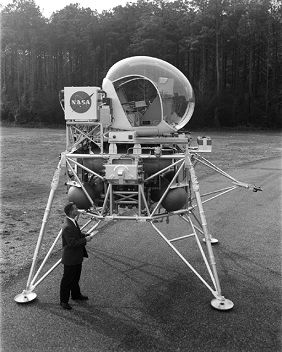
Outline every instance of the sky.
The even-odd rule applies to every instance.
[[[49,18],[53,12],[60,10],[71,3],[78,3],[81,7],[90,8],[93,10],[97,10],[100,14],[104,10],[109,10],[119,5],[125,6],[128,1],[133,3],[137,0],[35,0],[36,5],[40,7],[40,11],[45,17]],[[4,7],[8,4],[13,2],[13,0],[0,0],[0,4]]]

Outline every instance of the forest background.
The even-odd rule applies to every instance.
[[[100,86],[110,67],[119,60],[130,56],[143,55],[160,58],[172,64],[185,74],[194,89],[196,103],[194,115],[188,127],[204,127],[223,128],[233,127],[273,129],[282,127],[282,2],[277,0],[178,0],[169,2],[162,0],[141,0],[100,13],[89,8],[83,8],[76,4],[72,4],[52,14],[51,18],[45,18],[33,0],[14,0],[14,2],[1,10],[1,123],[30,126],[53,126],[64,125],[64,115],[59,102],[59,91],[68,86]]]

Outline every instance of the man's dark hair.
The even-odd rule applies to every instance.
[[[70,202],[66,204],[64,208],[64,211],[67,216],[69,216],[72,210],[74,203],[72,202]]]

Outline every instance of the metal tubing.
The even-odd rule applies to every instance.
[[[164,240],[173,250],[182,260],[193,272],[204,284],[213,294],[215,294],[213,289],[211,287],[202,277],[194,268],[185,258],[169,241],[155,225],[151,222],[151,224],[153,227],[159,234]]]
[[[45,231],[46,224],[49,216],[49,214],[53,200],[54,194],[54,190],[51,190],[49,196],[48,200],[43,219],[41,228],[37,242],[37,243],[33,257],[33,259],[31,268],[27,282],[26,289],[28,292],[31,282],[34,273],[38,258],[38,254],[41,246],[42,241]]]
[[[140,193],[143,199],[146,209],[148,215],[150,215],[150,212],[146,198],[145,199],[144,189],[142,185],[139,185],[140,191]],[[140,214],[141,216],[141,213]]]
[[[181,163],[182,160],[181,159],[177,161],[167,167],[165,167],[165,168],[150,176],[144,180],[144,184],[145,183],[151,179],[152,179],[159,175],[160,174],[164,173],[167,170],[175,166],[180,163]],[[182,158],[183,160],[183,156],[182,154]],[[143,156],[142,157],[143,159]]]
[[[41,228],[38,239],[33,258],[32,264],[27,282],[26,288],[27,292],[30,288],[31,281],[34,274],[35,269],[38,259],[38,254],[40,249],[46,226],[49,216],[51,208],[53,201],[54,195],[58,185],[60,174],[61,169],[64,163],[64,167],[65,165],[65,153],[62,153],[61,158],[55,171],[52,182],[51,183],[51,188],[43,219]]]
[[[196,156],[195,157],[196,161],[197,160],[204,165],[216,171],[224,176],[229,179],[235,182],[239,182],[236,179],[229,175],[229,174],[218,167],[203,157],[201,155],[200,157]],[[204,160],[201,160],[202,159]]]
[[[199,212],[202,224],[202,226],[204,234],[207,247],[211,265],[216,284],[217,291],[220,296],[221,296],[221,289],[219,280],[216,268],[216,263],[211,244],[211,237],[210,237],[208,232],[206,220],[203,208],[201,203],[201,199],[199,193],[196,194],[196,195],[199,208]]]
[[[113,191],[112,184],[109,184],[109,189],[110,205],[110,214],[112,217],[113,213],[113,203],[114,205]]]
[[[163,194],[158,202],[156,207],[154,209],[151,215],[153,216],[159,207],[163,200],[167,194],[169,190],[171,185],[176,178],[180,172],[184,164],[184,161],[182,161],[182,164],[177,171],[174,176],[172,180],[169,184],[167,188]]]
[[[192,229],[195,234],[196,241],[199,249],[206,265],[208,271],[210,275],[212,281],[215,288],[216,290],[216,282],[207,259],[200,242],[196,232],[196,228],[197,229],[194,225],[190,217],[187,216],[187,220],[185,216],[184,215],[183,220],[184,220],[189,223],[192,228]],[[202,233],[201,230],[200,232]]]
[[[139,155],[138,153],[138,158],[139,157],[142,159],[181,159],[179,160],[183,159],[183,154],[173,154],[163,155],[156,157],[155,155],[141,154]],[[65,157],[77,159],[78,158],[105,158],[109,159],[111,157],[107,154],[75,154],[68,152]],[[175,164],[172,164],[162,170],[168,169]],[[137,155],[136,154],[133,154],[131,155],[134,159]],[[130,155],[127,155],[128,158]]]
[[[59,233],[53,243],[45,257],[38,270],[36,274],[33,278],[31,282],[31,284],[32,286],[34,282],[38,276],[42,269],[49,257],[52,251],[59,239],[61,235],[62,231],[62,228]]]
[[[89,224],[94,220],[92,219],[88,220],[81,228],[80,227],[81,231]]]
[[[139,185],[138,186],[138,214],[139,218],[141,216],[142,202],[142,198],[141,187],[143,186]]]
[[[102,180],[104,179],[103,177],[92,170],[79,163],[71,158],[67,158],[70,159],[71,159],[72,162],[86,171],[94,175]],[[71,166],[72,170],[74,169]]]
[[[106,208],[107,200],[108,200],[111,188],[110,189],[111,185],[112,184],[109,184],[107,189],[106,192],[105,197],[102,208],[100,213],[103,213],[104,212]],[[103,218],[103,215],[100,217]]]
[[[98,221],[95,225],[93,225],[87,233],[88,235],[90,233],[98,227],[101,221],[102,220]]]
[[[66,156],[67,158],[72,159],[79,159],[83,158],[87,159],[100,158],[104,158],[109,159],[109,155],[103,154],[79,154],[67,153]]]
[[[99,126],[97,125],[102,125],[101,122],[97,122],[81,121],[80,122],[74,121],[76,122],[67,121],[66,124],[68,126],[76,126],[78,124],[84,125],[88,125],[92,126],[96,125]]]
[[[219,194],[221,195],[229,191],[233,190],[237,188],[236,186],[228,186],[230,187],[225,187],[225,188],[209,192],[202,194],[201,193],[201,197],[203,197],[217,193],[221,193]]]
[[[219,296],[221,296],[221,289],[219,280],[216,267],[216,264],[211,244],[211,238],[209,235],[204,211],[199,190],[199,185],[195,172],[193,165],[190,158],[190,154],[187,148],[186,153],[186,159],[187,165],[189,169],[191,177],[192,185],[193,190],[195,194],[200,216],[203,231],[205,238],[206,243],[210,261],[212,270],[216,285],[216,288]]]
[[[226,191],[212,197],[208,199],[204,200],[202,200],[202,204],[203,204],[209,201],[219,197],[220,196],[231,191],[235,190],[237,188],[235,185],[234,187],[230,187],[230,189],[226,190]]]
[[[176,242],[176,241],[180,240],[194,236],[196,235],[193,233],[192,234],[186,235],[172,239],[168,240],[172,243],[172,242]]]
[[[38,286],[40,282],[42,282],[53,270],[60,264],[62,259],[60,259],[45,273],[32,287],[33,290],[36,286]]]

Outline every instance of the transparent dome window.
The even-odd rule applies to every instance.
[[[163,121],[177,130],[185,126],[191,118],[194,108],[194,97],[193,90],[187,78],[176,68],[170,64],[162,60],[150,57],[141,56],[124,59],[118,62],[108,71],[106,78],[112,82],[121,104],[132,126],[156,126]],[[136,110],[140,117],[136,118]]]

